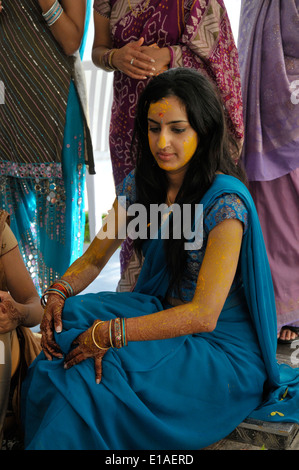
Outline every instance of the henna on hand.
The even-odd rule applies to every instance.
[[[95,332],[95,327],[100,320],[96,320],[91,327],[77,337],[72,344],[73,346],[78,345],[73,350],[69,352],[65,359],[64,368],[68,369],[75,365],[76,365],[88,358],[94,358],[95,366],[95,373],[96,383],[100,383],[102,376],[102,359],[109,348],[109,342],[106,331],[108,331],[107,326],[108,322],[103,322],[104,328],[97,328],[96,343],[94,341],[93,336],[93,332]],[[101,349],[95,344],[101,345],[102,349]]]
[[[9,293],[4,291],[0,291],[0,333],[6,333],[13,330],[20,325],[23,324],[26,319],[26,314],[21,311],[21,305],[14,301],[14,300]]]
[[[64,304],[64,300],[56,294],[50,294],[46,306],[41,324],[41,331],[42,335],[41,344],[45,355],[48,360],[52,360],[52,356],[62,358],[63,356],[62,352],[60,348],[57,344],[54,339],[54,328],[57,332],[61,332],[62,328],[62,324],[61,317],[62,311]]]

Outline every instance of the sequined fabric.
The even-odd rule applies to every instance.
[[[84,203],[86,132],[86,124],[74,79],[74,56],[66,56],[43,19],[39,5],[35,0],[21,0],[17,2],[5,2],[5,7],[0,16],[0,78],[4,91],[3,102],[0,106],[0,207],[8,211],[11,217],[11,227],[18,241],[23,258],[38,291],[40,293],[58,277],[62,275],[71,263],[82,254],[85,222]]]
[[[0,17],[0,78],[5,87],[5,96],[4,105],[0,105],[0,118],[1,124],[0,137],[0,160],[21,163],[61,162],[61,153],[63,142],[63,134],[69,86],[75,58],[66,56],[58,44],[54,39],[42,16],[38,2],[31,0],[22,0],[17,2],[7,1]]]

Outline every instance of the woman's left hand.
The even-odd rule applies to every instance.
[[[109,348],[109,345],[105,344],[105,340],[97,335],[97,341],[102,345],[104,349],[99,349],[93,341],[92,332],[96,324],[100,320],[96,320],[91,327],[81,334],[73,341],[72,345],[77,345],[77,347],[68,353],[65,359],[64,366],[66,370],[73,366],[78,364],[88,358],[93,357],[95,362],[95,369],[96,383],[100,383],[102,376],[102,359],[106,353]],[[98,327],[97,326],[97,334],[101,328]]]
[[[150,57],[155,61],[155,74],[157,74],[161,73],[165,71],[169,68],[170,60],[171,62],[171,57],[170,52],[168,47],[163,47],[161,48],[156,45],[158,44],[153,44],[149,46],[142,46],[140,50]]]
[[[0,291],[0,333],[5,333],[9,332],[13,330],[25,321],[25,314],[20,311],[21,305],[16,302],[9,293],[4,291]]]

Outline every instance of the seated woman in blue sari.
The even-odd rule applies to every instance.
[[[241,169],[232,162],[222,106],[209,80],[193,70],[172,69],[152,79],[141,96],[138,105],[134,140],[138,150],[136,168],[122,183],[120,203],[115,202],[103,228],[88,249],[43,296],[46,307],[42,324],[42,352],[30,368],[23,389],[23,417],[26,449],[201,449],[225,437],[249,415],[263,419],[299,421],[298,373],[291,368],[278,366],[276,360],[276,319],[272,283],[262,235],[254,204],[246,187]],[[79,295],[97,276],[126,235],[125,229],[134,221],[132,207],[138,203],[149,215],[154,204],[170,206],[156,236],[150,236],[153,219],[142,220],[146,227],[140,227],[134,242],[143,268],[132,292],[107,292]],[[199,207],[203,208],[201,244],[192,243],[192,237],[175,237],[174,208]],[[167,219],[169,223],[169,236],[162,236]],[[194,210],[192,216],[193,230],[198,220]]]

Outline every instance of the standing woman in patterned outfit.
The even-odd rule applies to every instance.
[[[245,137],[242,157],[249,181],[249,187],[259,215],[269,259],[275,292],[278,342],[289,343],[299,339],[299,214],[298,206],[299,196],[299,105],[298,101],[299,67],[299,0],[290,0],[286,2],[269,2],[262,0],[255,0],[250,2],[242,1],[240,21],[239,48],[244,108]]]
[[[130,147],[136,104],[139,96],[151,77],[166,69],[180,67],[194,68],[209,76],[219,91],[225,106],[228,127],[234,140],[240,145],[243,138],[242,103],[237,49],[233,37],[228,17],[223,0],[175,0],[94,0],[94,8],[95,38],[93,48],[93,60],[96,65],[107,71],[114,71],[114,95],[110,131],[110,150],[115,184],[116,188],[135,166]],[[121,263],[122,279],[118,290],[127,290],[131,288],[139,270],[132,256],[132,242],[128,239],[123,245],[121,253]]]
[[[15,2],[2,0],[0,12],[0,82],[3,91],[0,106],[0,188],[0,206],[10,212],[12,229],[18,241],[27,267],[39,292],[49,285],[82,253],[84,233],[84,197],[85,163],[89,162],[89,171],[93,172],[92,154],[90,150],[83,100],[81,76],[79,50],[84,44],[84,31],[86,12],[86,0],[22,0]]]

